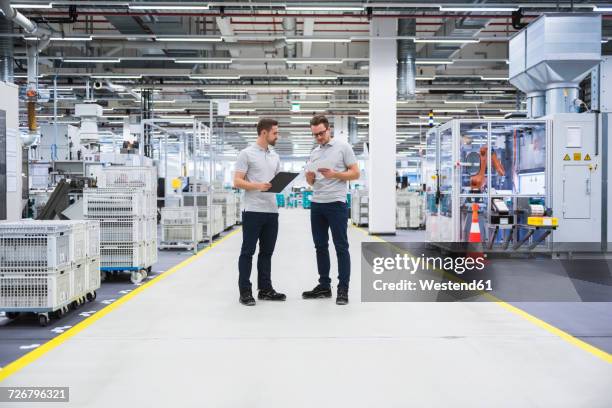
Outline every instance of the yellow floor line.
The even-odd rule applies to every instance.
[[[487,294],[489,298],[493,298],[493,302],[510,312],[522,318],[573,345],[608,363],[612,363],[612,354],[611,354],[575,337],[568,333],[532,315],[525,311],[498,298]],[[386,243],[391,244],[393,243],[374,235],[369,235],[369,232],[362,228],[350,224],[355,228],[377,240]]]
[[[63,333],[4,367],[0,369],[0,382],[14,374],[65,342],[94,323],[148,288],[180,270],[202,256],[210,250],[232,236],[239,232],[242,228],[238,228],[202,250],[197,254],[192,256],[130,292],[116,301],[110,304]]]

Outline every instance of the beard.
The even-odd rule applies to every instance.
[[[272,146],[275,146],[277,139],[275,139],[271,141],[268,141],[268,144]]]

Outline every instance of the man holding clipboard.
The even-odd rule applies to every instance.
[[[360,173],[356,158],[351,146],[346,142],[332,139],[327,118],[323,115],[315,115],[310,122],[311,130],[318,145],[312,152],[306,170],[306,180],[313,188],[313,194],[310,214],[312,234],[316,250],[316,254],[319,277],[319,284],[312,290],[303,292],[303,299],[327,298],[331,297],[330,260],[328,245],[330,229],[337,256],[338,264],[338,284],[336,304],[341,305],[348,305],[348,295],[350,276],[350,258],[347,232],[348,212],[346,200],[348,190],[347,181],[359,179]]]
[[[252,266],[252,259],[259,240],[259,250],[257,263],[258,277],[258,300],[285,301],[286,295],[274,291],[271,280],[271,260],[278,234],[278,210],[275,193],[269,192],[273,185],[269,182],[280,172],[280,157],[269,147],[275,145],[278,138],[278,123],[275,119],[263,118],[258,122],[257,129],[258,137],[255,143],[241,151],[238,156],[235,168],[234,187],[245,190],[245,205],[242,222],[243,239],[239,263],[239,279],[240,303],[247,306],[255,306],[255,300],[252,295],[250,277]]]

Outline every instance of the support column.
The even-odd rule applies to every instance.
[[[370,25],[369,62],[369,168],[368,172],[369,200],[369,234],[396,234],[396,200],[395,183],[396,161],[396,100],[397,78],[397,41],[393,39],[377,39],[376,37],[394,38],[397,34],[397,19],[387,18],[372,18]]]
[[[340,140],[348,143],[348,116],[344,115],[338,115],[334,117],[333,134],[334,140]]]

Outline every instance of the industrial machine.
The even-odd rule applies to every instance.
[[[595,67],[599,67],[592,79],[596,82],[595,91],[605,99],[608,93],[602,92],[607,85],[601,76],[612,71],[606,59],[601,64],[601,16],[593,14],[544,14],[510,40],[510,81],[528,95],[528,119],[486,120],[454,120],[429,131],[423,169],[426,182],[428,239],[433,242],[468,242],[473,210],[478,210],[478,224],[484,241],[488,241],[490,249],[551,251],[554,256],[585,254],[607,252],[612,231],[609,219],[610,199],[606,181],[611,176],[608,158],[612,152],[608,139],[610,126],[606,109],[612,105],[600,100],[601,112],[576,113],[584,103],[578,99],[579,83]]]

